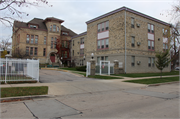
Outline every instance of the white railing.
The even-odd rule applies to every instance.
[[[87,62],[86,69],[86,76],[87,78],[89,74],[90,76],[91,70],[91,63],[89,62]]]
[[[10,81],[30,81],[35,80],[39,82],[39,60],[30,60],[22,59],[24,60],[18,59],[10,59],[8,58],[4,59],[0,58],[0,82],[4,82],[6,83]]]

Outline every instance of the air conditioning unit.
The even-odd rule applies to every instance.
[[[139,42],[137,42],[137,45],[140,46],[142,44]]]
[[[140,27],[140,24],[137,24],[137,27]]]
[[[137,61],[137,65],[140,65],[141,61]]]

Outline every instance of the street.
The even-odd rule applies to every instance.
[[[180,118],[179,113],[179,83],[169,84],[157,86],[153,86],[147,87],[147,85],[128,83],[122,82],[121,79],[113,80],[91,80],[90,78],[87,80],[82,78],[77,81],[67,81],[63,80],[55,83],[40,83],[36,85],[40,85],[41,84],[50,86],[48,94],[52,96],[48,98],[39,98],[31,100],[22,101],[5,103],[1,103],[1,118],[28,118],[32,119],[37,118],[41,119],[48,118],[46,119],[55,118],[59,119],[76,118],[121,118],[125,119],[132,118],[168,118],[166,119],[173,118]],[[59,73],[63,76],[63,72]]]

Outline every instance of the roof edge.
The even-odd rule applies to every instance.
[[[84,32],[72,37],[73,38],[79,37],[87,34],[87,30],[86,32]]]
[[[121,11],[126,10],[127,11],[135,14],[146,18],[159,23],[166,25],[170,25],[170,24],[165,22],[152,17],[142,13],[134,10],[126,7],[124,6],[120,8],[105,14],[90,20],[85,23],[88,24],[103,18],[111,15]]]

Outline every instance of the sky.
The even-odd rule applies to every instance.
[[[150,16],[168,23],[172,23],[172,18],[171,16],[167,14],[167,11],[172,9],[172,5],[173,5],[178,2],[176,1],[178,0],[48,0],[48,5],[42,4],[41,3],[39,7],[32,7],[32,6],[27,8],[25,7],[19,8],[20,10],[29,14],[29,16],[24,15],[20,20],[19,18],[20,21],[27,22],[33,19],[34,18],[39,18],[44,19],[48,17],[53,17],[64,20],[65,21],[61,24],[63,25],[78,34],[79,34],[86,31],[87,30],[87,26],[85,22],[109,12],[122,7],[125,6],[129,8],[145,14]],[[4,25],[0,23],[0,40],[5,39],[12,36],[12,27],[9,27]],[[0,15],[3,15],[1,11]],[[52,5],[52,7],[48,6]]]

